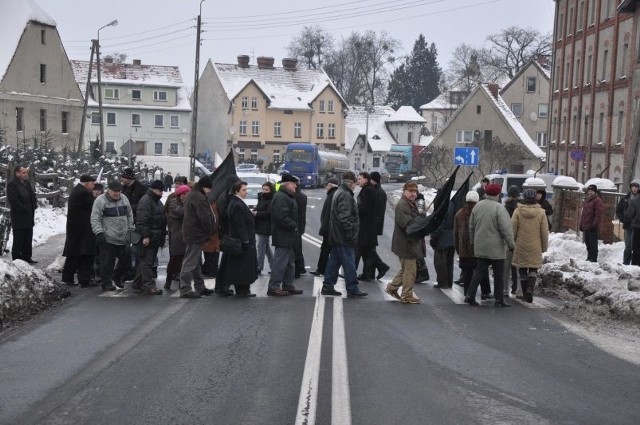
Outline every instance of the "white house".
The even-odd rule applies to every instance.
[[[131,64],[114,62],[111,58],[106,57],[101,67],[101,80],[103,104],[105,140],[104,148],[108,152],[119,151],[130,139],[135,145],[135,151],[131,154],[144,155],[189,156],[190,150],[191,107],[177,66],[147,65],[136,59]],[[100,130],[100,118],[97,92],[98,86],[96,65],[93,64],[84,139],[87,143],[98,139]],[[77,82],[84,96],[88,76],[89,62],[73,60],[72,64]]]

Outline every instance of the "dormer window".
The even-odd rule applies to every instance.
[[[154,101],[159,101],[166,102],[167,100],[167,92],[165,91],[154,91]]]

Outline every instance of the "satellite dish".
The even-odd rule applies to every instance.
[[[537,121],[538,117],[536,113],[537,112],[531,112],[530,116],[530,120],[534,122]]]
[[[234,135],[236,131],[235,126],[230,126],[229,128],[229,132],[232,136]]]

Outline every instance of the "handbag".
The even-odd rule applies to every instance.
[[[240,239],[232,237],[228,235],[224,235],[220,242],[220,250],[225,253],[229,255],[236,256],[242,254],[242,243]]]

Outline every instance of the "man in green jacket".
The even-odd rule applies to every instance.
[[[473,242],[474,252],[477,262],[470,286],[465,297],[465,302],[473,306],[479,305],[475,298],[478,286],[483,279],[488,279],[488,267],[492,266],[494,273],[494,294],[496,307],[510,307],[510,305],[504,302],[503,286],[504,264],[506,253],[506,249],[513,250],[515,244],[511,219],[509,214],[500,201],[501,185],[495,184],[488,184],[485,189],[486,198],[478,203],[472,211],[469,223],[470,238]]]

